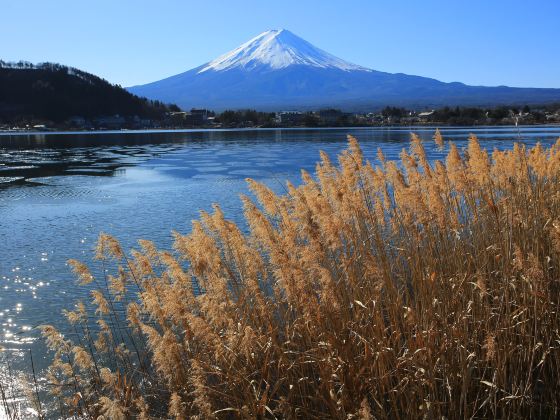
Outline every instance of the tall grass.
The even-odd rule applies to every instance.
[[[351,137],[336,166],[323,153],[314,177],[303,171],[301,186],[288,185],[285,195],[278,195],[255,181],[247,180],[258,201],[242,196],[249,233],[226,219],[218,206],[193,224],[190,235],[175,234],[174,252],[159,251],[150,241],[139,241],[139,249],[126,254],[114,238],[101,234],[96,254],[104,269],[115,266],[113,275],[95,279],[85,264],[70,261],[82,284],[97,284],[90,303],[80,303],[67,316],[72,326],[72,336],[45,325],[44,334],[56,356],[48,377],[64,411],[108,418],[377,418],[555,418],[560,416],[560,186],[560,140],[549,149],[516,145],[510,151],[485,152],[473,135],[463,155],[452,143],[445,162],[430,163],[420,139],[413,134],[409,150],[403,150],[400,163],[385,160],[380,150],[378,167],[365,162],[357,141]],[[441,146],[444,141],[437,132],[434,140]]]

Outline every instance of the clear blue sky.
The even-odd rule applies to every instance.
[[[268,29],[286,28],[317,46],[346,60],[378,70],[427,76],[446,81],[461,81],[469,84],[550,87],[560,88],[560,0],[444,0],[377,1],[373,0],[320,1],[312,0],[216,0],[212,1],[170,0],[0,0],[0,59],[9,61],[26,60],[34,62],[52,61],[77,67],[101,76],[112,82],[127,86],[153,81],[188,70],[210,60]]]

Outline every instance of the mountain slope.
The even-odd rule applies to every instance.
[[[446,83],[433,79],[411,75],[386,73],[365,68],[345,61],[317,48],[287,30],[275,30],[265,32],[237,48],[210,62],[181,74],[148,84],[129,88],[132,93],[167,102],[174,102],[185,108],[192,107],[201,107],[217,109],[253,107],[265,110],[278,110],[284,108],[315,108],[325,106],[336,106],[352,109],[391,105],[426,106],[453,105],[493,105],[519,103],[542,103],[560,100],[560,89],[547,89],[470,86],[460,83]]]
[[[369,69],[349,63],[315,47],[311,44],[287,30],[272,30],[264,32],[233,50],[208,63],[198,70],[198,74],[210,71],[222,71],[236,69],[253,70],[265,68],[273,70],[279,70],[294,65],[300,65],[330,69],[336,69],[348,71],[370,71]]]
[[[113,85],[98,77],[80,70],[52,63],[45,63],[38,65],[33,65],[29,63],[7,64],[0,61],[0,121],[9,121],[28,118],[49,120],[55,122],[61,122],[73,116],[81,116],[87,118],[118,114],[122,116],[136,116],[148,118],[159,118],[168,110],[168,106],[137,97],[119,86]]]

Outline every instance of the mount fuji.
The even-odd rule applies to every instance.
[[[326,107],[336,107],[352,110],[364,110],[389,105],[420,107],[451,105],[487,106],[505,104],[533,104],[560,101],[560,89],[469,86],[458,82],[446,83],[434,79],[398,73],[394,74],[374,70],[347,62],[318,48],[287,30],[283,29],[264,32],[233,50],[211,61],[189,71],[154,82],[127,88],[134,94],[177,104],[185,109],[193,107],[213,109],[219,111],[226,109],[252,108],[260,110],[303,109]]]

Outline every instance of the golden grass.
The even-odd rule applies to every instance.
[[[286,195],[278,196],[264,185],[248,180],[258,202],[242,197],[250,234],[225,219],[219,207],[194,222],[191,235],[175,234],[175,252],[160,252],[150,241],[139,241],[140,248],[127,255],[115,239],[102,234],[96,255],[103,267],[115,265],[115,275],[95,279],[84,264],[71,262],[81,282],[98,285],[89,302],[66,314],[76,333],[73,340],[48,326],[43,332],[56,355],[49,377],[64,409],[92,417],[119,418],[394,418],[557,418],[560,414],[560,336],[559,332],[560,252],[560,140],[551,148],[515,146],[509,151],[495,151],[489,156],[473,135],[463,156],[453,144],[445,162],[429,162],[420,139],[413,134],[410,149],[401,153],[401,164],[385,160],[379,151],[380,167],[365,163],[357,141],[350,137],[348,150],[341,154],[337,166],[323,153],[314,176],[302,172],[302,186],[288,185]],[[440,147],[444,144],[439,132],[433,138]]]

